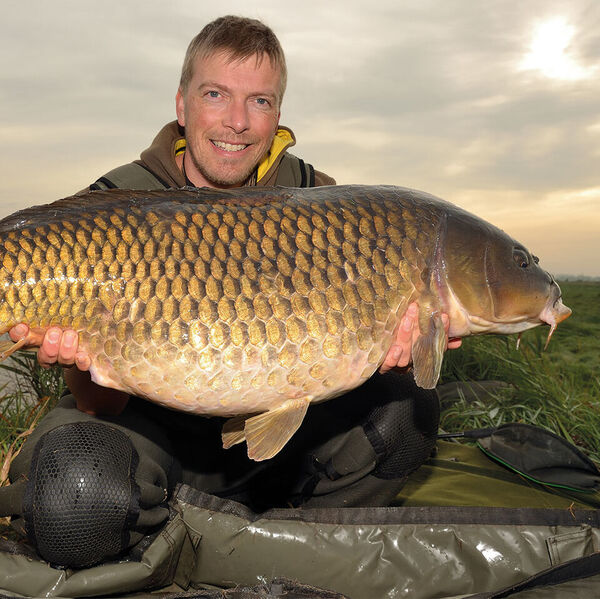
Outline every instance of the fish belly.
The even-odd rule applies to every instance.
[[[337,396],[361,384],[376,368],[368,362],[368,353],[360,351],[351,356],[340,356],[334,360],[321,359],[320,364],[301,364],[291,368],[281,364],[270,349],[242,353],[236,356],[237,364],[224,363],[223,356],[230,356],[232,352],[191,351],[187,348],[177,350],[173,347],[151,348],[140,346],[132,348],[130,343],[128,354],[137,352],[140,356],[139,360],[126,362],[121,354],[111,357],[103,352],[93,357],[91,372],[93,381],[104,386],[124,390],[132,394],[150,399],[168,408],[210,416],[228,416],[272,410],[289,399],[309,398],[314,402]],[[286,352],[297,352],[289,343]],[[346,373],[340,378],[340,372]]]

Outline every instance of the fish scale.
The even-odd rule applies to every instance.
[[[317,385],[337,394],[346,389],[334,377],[339,366],[361,366],[359,382],[371,375],[381,360],[385,345],[397,321],[388,315],[398,309],[398,298],[386,298],[380,254],[375,254],[380,268],[374,266],[371,246],[357,241],[377,238],[371,220],[376,213],[368,200],[362,205],[346,201],[340,212],[335,202],[303,206],[271,206],[241,207],[194,203],[192,207],[182,205],[187,193],[180,192],[178,202],[170,210],[163,205],[152,207],[134,201],[132,206],[103,208],[94,196],[96,213],[74,212],[51,224],[34,223],[31,243],[4,244],[3,264],[13,270],[12,279],[3,283],[19,285],[19,267],[15,271],[12,260],[24,265],[36,259],[48,269],[41,274],[42,287],[35,298],[29,292],[31,284],[22,285],[19,302],[6,298],[14,322],[24,319],[31,326],[59,325],[80,331],[80,343],[92,356],[95,377],[100,383],[144,395],[171,407],[207,414],[229,415],[270,409],[281,396],[318,395]],[[200,368],[173,388],[168,373],[174,369],[171,360],[189,369]],[[204,386],[219,395],[198,399],[198,390]],[[273,388],[269,396],[263,396],[262,379]],[[326,237],[339,252],[327,252]],[[353,353],[358,348],[367,355],[358,360]],[[34,257],[32,249],[41,248],[42,254]],[[235,397],[228,397],[227,390],[235,390]]]
[[[361,384],[377,370],[391,345],[395,330],[408,304],[417,298],[426,308],[420,315],[421,330],[426,329],[428,317],[434,322],[442,302],[434,285],[435,247],[449,212],[460,210],[433,197],[401,188],[344,186],[309,190],[241,190],[97,191],[22,211],[0,222],[0,321],[5,331],[20,321],[39,328],[57,325],[78,330],[80,348],[90,353],[93,381],[153,400],[167,407],[207,415],[233,416],[266,413],[283,423],[293,413],[291,428],[298,427],[308,403],[331,398]],[[234,421],[228,445],[244,439],[244,424]],[[255,451],[254,459],[264,459],[265,453]],[[281,433],[287,440],[294,430]]]

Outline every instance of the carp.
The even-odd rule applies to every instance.
[[[553,329],[572,312],[562,304],[560,288],[527,249],[494,226],[449,203],[422,192],[399,187],[350,185],[301,189],[280,188],[194,189],[155,191],[101,190],[22,210],[0,221],[0,328],[4,332],[21,321],[34,328],[57,325],[78,330],[80,347],[90,354],[92,381],[152,400],[167,407],[208,416],[229,416],[222,433],[225,448],[246,440],[250,459],[263,460],[275,456],[299,427],[310,404],[338,396],[366,381],[381,365],[409,302],[418,301],[420,335],[412,350],[415,381],[420,387],[433,388],[438,379],[447,341],[440,313],[450,315],[450,337],[487,333],[517,333],[546,322]],[[4,345],[4,357],[20,347],[21,343]]]

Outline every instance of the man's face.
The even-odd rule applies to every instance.
[[[179,124],[185,127],[186,141],[185,167],[187,176],[195,185],[225,188],[239,186],[247,180],[270,147],[279,122],[279,102],[280,70],[272,67],[270,59],[265,56],[258,66],[256,55],[242,61],[232,61],[227,54],[217,53],[203,59],[196,58],[193,76],[185,92],[180,88],[177,93],[176,102],[177,115]]]

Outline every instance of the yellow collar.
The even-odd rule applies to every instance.
[[[265,175],[281,154],[290,146],[294,144],[295,140],[291,132],[287,129],[283,128],[279,128],[276,133],[270,148],[263,160],[259,164],[257,172],[257,181],[260,181]]]

